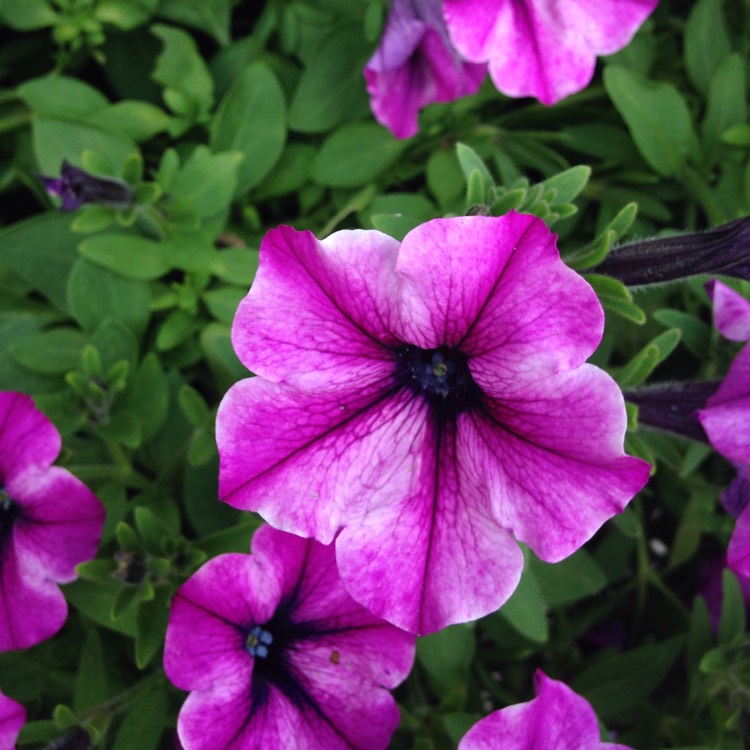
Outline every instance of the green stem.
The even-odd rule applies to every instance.
[[[719,225],[728,221],[729,218],[721,205],[713,193],[710,187],[697,172],[687,166],[681,173],[679,177],[693,197],[700,205],[708,217],[712,225]]]

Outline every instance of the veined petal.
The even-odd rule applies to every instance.
[[[712,281],[707,284],[707,289],[712,300],[715,326],[724,337],[734,341],[750,341],[750,302],[730,287],[718,281]]]
[[[396,296],[397,278],[393,271],[400,243],[380,232],[356,230],[336,232],[321,243],[309,232],[298,232],[288,227],[280,227],[267,233],[261,245],[258,273],[247,297],[240,303],[232,329],[233,345],[240,359],[250,370],[273,381],[284,381],[310,389],[336,390],[351,380],[366,386],[379,378],[383,362],[389,360],[397,311],[392,301]]]
[[[550,105],[585,87],[593,76],[596,56],[617,51],[629,42],[638,28],[657,5],[658,0],[573,0],[564,4],[551,0],[445,0],[445,17],[454,44],[467,60],[489,63],[490,75],[499,90],[512,97],[533,96],[545,104]]]
[[[631,750],[625,746],[600,742],[596,715],[588,702],[563,683],[546,677],[540,670],[535,675],[537,696],[527,703],[516,704],[494,712],[474,725],[460,742],[458,750],[543,750]]]
[[[12,475],[7,484],[8,493],[22,508],[21,515],[14,523],[12,532],[20,569],[24,578],[38,578],[63,583],[75,580],[75,565],[95,557],[101,535],[105,514],[103,506],[87,486],[65,469],[56,466],[43,470],[33,467],[20,474]]]
[[[35,407],[31,398],[25,394],[14,392],[0,392],[0,485],[6,484],[12,475],[25,469],[30,466],[46,467],[52,464],[59,454],[61,447],[61,439],[53,424]]]
[[[220,684],[226,688],[240,682],[247,690],[252,669],[253,658],[245,649],[246,629],[270,620],[282,596],[281,577],[273,567],[261,567],[252,556],[244,554],[225,554],[208,561],[179,589],[172,602],[166,640],[164,663],[168,677],[177,686],[187,690],[205,690]]]
[[[545,381],[519,383],[513,396],[486,400],[483,407],[470,415],[474,430],[469,455],[476,457],[476,470],[490,489],[494,517],[545,561],[556,562],[571,554],[593,535],[605,521],[623,510],[629,501],[648,482],[649,463],[624,454],[625,415],[622,396],[614,381],[604,372],[589,364],[577,369],[549,377]]]
[[[405,236],[396,269],[402,277],[402,319],[406,321],[403,339],[426,349],[442,345],[459,347],[469,357],[472,373],[484,374],[485,380],[516,379],[519,375],[577,367],[594,351],[602,336],[604,320],[602,307],[588,283],[561,262],[555,243],[556,236],[538,218],[513,212],[501,217],[471,217],[430,220]]]
[[[413,433],[411,450],[414,469],[411,483],[403,488],[398,503],[373,509],[362,522],[346,527],[336,541],[337,560],[343,581],[352,596],[376,614],[404,629],[421,634],[434,632],[450,624],[475,619],[495,610],[510,597],[518,582],[523,565],[522,554],[508,531],[493,520],[488,503],[487,489],[472,463],[466,459],[468,415],[461,415],[457,424],[433,425]]]
[[[16,739],[26,719],[26,712],[23,706],[0,692],[0,749],[5,750],[12,750],[15,746]]]
[[[235,507],[258,511],[273,527],[314,538],[325,544],[330,543],[341,525],[354,521],[372,507],[394,502],[404,484],[409,482],[412,469],[409,441],[414,420],[424,421],[423,410],[409,404],[413,397],[407,392],[395,393],[390,382],[385,382],[377,389],[372,387],[346,391],[309,393],[257,378],[236,383],[224,398],[217,416],[217,441],[220,453],[219,497]]]
[[[727,554],[727,565],[735,574],[749,581],[750,581],[750,507],[746,506],[745,510],[741,514],[737,520],[736,525],[729,543]]]

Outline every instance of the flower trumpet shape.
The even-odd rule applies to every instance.
[[[405,680],[413,663],[415,638],[379,619],[350,599],[338,575],[332,548],[263,526],[254,535],[251,554],[224,554],[208,562],[181,587],[173,600],[167,632],[164,661],[168,678],[179,687],[192,691],[179,714],[178,732],[184,750],[277,750],[291,747],[301,750],[385,750],[399,721],[399,710],[388,690]]]
[[[15,701],[0,693],[0,750],[14,750],[16,739],[26,719],[26,713],[24,707]]]
[[[217,414],[221,498],[235,507],[257,511],[273,526],[329,544],[335,538],[338,567],[349,594],[375,614],[411,632],[430,633],[452,623],[471,620],[495,610],[514,592],[524,561],[512,534],[547,561],[559,561],[580,547],[608,518],[621,511],[648,479],[648,464],[622,453],[626,419],[622,394],[604,371],[584,363],[601,339],[603,310],[591,287],[560,260],[553,236],[541,220],[514,212],[503,217],[475,216],[432,220],[412,230],[401,243],[378,231],[340,231],[320,242],[310,233],[283,227],[270,231],[262,242],[258,275],[235,317],[232,342],[241,360],[260,377],[238,382],[226,395]]]
[[[750,580],[750,483],[750,345],[746,345],[734,359],[726,376],[716,392],[708,398],[705,407],[698,412],[698,418],[712,446],[737,467],[737,476],[721,498],[728,512],[738,519],[727,553],[727,566],[744,579]],[[714,304],[714,322],[720,333],[729,340],[750,342],[750,302],[722,282],[714,281],[709,283],[708,290]]]
[[[593,78],[596,56],[612,54],[627,45],[639,27],[658,4],[657,0],[513,0],[444,0],[445,17],[453,44],[467,61],[488,63],[491,78],[500,91],[511,97],[533,96],[546,105],[551,105],[568,96],[585,88]]]
[[[535,675],[536,697],[529,702],[510,706],[494,712],[474,725],[459,743],[458,750],[553,750],[632,750],[625,745],[601,742],[597,719],[593,709],[587,701],[563,683],[549,678],[538,670]]]
[[[132,205],[134,198],[131,188],[123,181],[112,178],[98,177],[72,165],[66,159],[62,164],[60,178],[42,176],[41,178],[49,195],[59,197],[62,201],[60,209],[65,212],[77,210],[82,204],[89,203],[103,205],[118,209],[127,209]]]
[[[61,439],[53,424],[36,408],[28,396],[13,392],[0,392],[0,651],[30,647],[55,634],[62,626],[67,616],[66,600],[56,584],[71,582],[76,578],[75,565],[95,556],[104,520],[104,508],[88,488],[68,471],[51,465],[60,453]]]
[[[476,92],[487,72],[486,65],[465,62],[452,45],[443,17],[441,0],[394,0],[380,45],[366,66],[364,72],[373,112],[377,120],[399,138],[411,138],[418,130],[417,116],[420,109],[432,102],[448,102]]]

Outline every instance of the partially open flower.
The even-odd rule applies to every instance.
[[[77,209],[85,203],[91,203],[107,206],[118,209],[127,209],[132,205],[134,198],[131,188],[125,183],[117,179],[94,176],[72,165],[66,159],[62,165],[60,178],[41,176],[48,194],[61,198],[62,202],[60,209],[64,211],[72,211]]]
[[[262,526],[254,535],[251,554],[226,554],[210,560],[181,587],[173,600],[167,632],[164,661],[167,675],[176,686],[192,691],[181,710],[178,722],[179,738],[185,750],[276,750],[283,748],[304,748],[308,750],[385,750],[399,721],[399,710],[389,691],[405,679],[413,665],[415,638],[379,619],[352,600],[346,592],[337,573],[333,548]]]
[[[25,722],[26,716],[26,711],[22,705],[4,695],[0,691],[0,750],[12,750],[15,746],[16,739]]]
[[[591,287],[559,259],[554,237],[540,219],[515,213],[503,217],[476,216],[432,220],[412,230],[401,243],[378,231],[341,231],[320,242],[310,233],[283,227],[269,232],[262,243],[257,278],[234,318],[233,343],[240,358],[258,377],[238,382],[225,396],[217,416],[221,498],[236,507],[257,511],[275,527],[335,544],[339,569],[348,593],[374,613],[412,632],[429,633],[455,622],[473,620],[497,609],[517,587],[524,559],[513,535],[546,561],[559,561],[580,547],[645,485],[649,464],[624,454],[625,408],[618,386],[605,372],[584,362],[601,340],[604,312]]]
[[[364,69],[373,112],[377,120],[391,130],[397,138],[408,138],[418,131],[417,119],[419,111],[429,103],[451,101],[476,92],[486,74],[486,65],[466,62],[452,45],[442,14],[442,0],[393,0],[383,37],[378,48]]]
[[[445,16],[452,42],[467,61],[488,63],[490,74],[497,88],[506,95],[514,97],[533,96],[546,105],[550,105],[586,87],[592,79],[597,55],[609,55],[626,46],[644,21],[657,5],[657,0],[500,0],[444,0]]]
[[[572,750],[632,750],[625,745],[601,742],[596,714],[589,703],[562,682],[548,678],[543,672],[537,671],[535,676],[536,698],[526,703],[518,704],[496,711],[475,724],[463,738],[457,750]]]
[[[51,465],[61,450],[60,434],[25,394],[0,391],[0,651],[30,647],[55,634],[62,626],[67,616],[67,603],[57,584],[73,581],[76,577],[75,565],[93,557],[96,552],[104,520],[104,510],[100,502],[84,484],[65,469]]]

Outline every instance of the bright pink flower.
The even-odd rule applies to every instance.
[[[454,48],[449,38],[442,12],[442,0],[394,0],[380,45],[366,66],[364,72],[373,112],[377,120],[399,138],[409,138],[418,131],[417,115],[423,107],[432,102],[448,102],[476,92],[487,72],[486,65],[465,62]]]
[[[495,0],[444,0],[445,16],[451,38],[456,48],[468,61],[488,63],[490,74],[497,88],[506,95],[514,97],[532,96],[549,106],[588,85],[594,73],[596,56],[612,54],[627,45],[639,27],[658,4],[658,0]]]
[[[92,558],[96,552],[104,520],[104,510],[100,502],[84,484],[65,469],[52,466],[60,451],[60,435],[52,424],[34,405],[29,396],[12,392],[0,392],[0,651],[30,647],[53,635],[62,627],[67,615],[67,603],[57,584],[74,581],[76,564]]]
[[[26,716],[26,711],[22,705],[4,695],[0,691],[0,750],[14,750],[16,739],[21,729],[25,722]]]
[[[350,599],[337,573],[333,548],[263,526],[254,535],[251,554],[224,554],[208,562],[181,587],[173,600],[167,632],[164,661],[168,678],[178,687],[191,691],[178,718],[178,734],[185,750],[273,750],[293,747],[302,750],[384,750],[399,721],[399,709],[388,690],[404,681],[413,663],[415,638],[379,619]]]
[[[722,501],[727,511],[738,519],[727,553],[728,567],[741,577],[750,579],[750,457],[750,345],[746,345],[734,359],[727,374],[715,394],[707,400],[705,408],[698,412],[698,417],[712,446],[732,463],[738,471],[738,475],[723,495]],[[721,334],[734,341],[750,341],[750,302],[721,282],[713,281],[707,287],[713,302],[715,325]]]
[[[518,704],[496,711],[475,724],[463,738],[459,744],[458,750],[569,750],[632,750],[626,746],[601,742],[597,718],[589,703],[563,683],[549,678],[538,670],[535,675],[536,697],[527,703]]]
[[[622,453],[626,419],[622,394],[608,374],[584,362],[600,341],[605,316],[591,287],[560,260],[553,236],[541,220],[512,212],[508,216],[435,219],[413,229],[401,243],[378,231],[340,231],[320,242],[310,233],[283,227],[269,232],[262,243],[258,276],[234,319],[233,344],[241,360],[259,376],[235,384],[224,398],[216,420],[220,457],[220,497],[235,507],[257,511],[272,525],[328,544],[335,538],[338,567],[348,593],[374,613],[405,629],[424,634],[495,611],[511,594],[520,578],[524,558],[512,534],[547,561],[559,561],[580,547],[608,519],[620,511],[648,479],[648,464]]]

